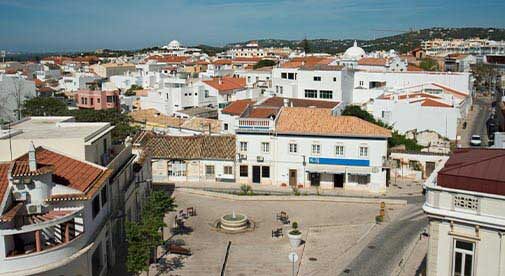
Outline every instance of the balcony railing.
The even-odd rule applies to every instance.
[[[274,121],[270,119],[260,119],[244,118],[240,118],[238,122],[238,128],[239,130],[260,131],[267,131],[274,130]]]

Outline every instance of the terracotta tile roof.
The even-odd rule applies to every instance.
[[[172,63],[182,63],[190,58],[187,56],[167,56],[153,55],[155,56],[150,56],[146,59],[149,60],[155,60],[159,62]]]
[[[410,64],[409,62],[407,69],[408,72],[414,72],[418,71],[416,72],[424,71],[423,69],[413,64]]]
[[[202,82],[212,87],[217,90],[221,93],[229,93],[235,91],[235,90],[244,89],[246,85],[246,80],[245,78],[223,77],[221,78],[216,78],[209,80],[205,80]]]
[[[255,102],[254,100],[250,99],[245,99],[243,100],[237,100],[232,102],[225,107],[221,112],[225,114],[227,114],[239,116],[248,108],[248,106]]]
[[[317,108],[289,107],[283,107],[278,117],[276,124],[276,132],[281,133],[296,134],[341,136],[364,137],[377,137],[384,138],[391,137],[391,131],[353,116],[332,116],[331,109]]]
[[[294,107],[306,107],[329,108],[333,108],[341,103],[340,102],[334,101],[313,100],[305,99],[292,98],[276,97],[271,97],[258,104],[258,105],[266,107],[266,106],[275,107],[284,107],[284,99],[288,99],[288,105]]]
[[[427,98],[429,99],[425,99],[421,105],[421,106],[428,107],[452,107],[452,105],[438,101],[431,99]]]
[[[36,155],[37,163],[43,166],[54,166],[53,182],[78,190],[88,195],[92,195],[101,186],[110,175],[110,171],[105,168],[102,168],[96,165],[81,161],[72,158],[49,150],[41,147],[36,148]],[[27,161],[28,157],[28,153],[15,160],[17,161]]]
[[[505,195],[505,170],[502,169],[505,167],[505,149],[475,148],[467,148],[465,149],[456,149],[446,163],[443,169],[438,172],[437,179],[437,185],[448,188],[458,189],[500,195]]]
[[[249,63],[254,64],[260,61],[263,58],[257,57],[237,57],[233,59],[232,58],[232,63]]]
[[[206,135],[198,136],[170,136],[154,135],[146,135],[142,142],[141,146],[148,147],[152,153],[152,157],[156,159],[164,159],[187,160],[195,159],[218,160],[235,160],[235,136],[228,135],[218,136],[210,136]]]
[[[10,222],[17,216],[18,212],[22,209],[24,205],[22,202],[18,202],[11,208],[7,211],[1,216],[0,217],[0,222]]]
[[[276,116],[280,108],[276,107],[255,107],[244,117],[251,118],[269,118],[273,116],[274,117]]]
[[[358,61],[358,65],[362,65],[377,66],[385,66],[387,62],[387,59],[383,58],[363,58]]]
[[[281,68],[299,68],[303,66],[307,68],[313,67],[317,65],[326,65],[330,64],[333,60],[333,58],[323,57],[314,57],[310,56],[312,57],[306,57],[294,58],[280,65]]]
[[[80,193],[76,193],[74,194],[57,194],[51,195],[47,200],[46,198],[46,202],[50,202],[69,201],[79,201],[86,200],[89,198],[84,194]]]
[[[11,176],[15,177],[28,176],[32,176],[41,175],[54,172],[54,167],[53,165],[41,164],[37,164],[37,167],[35,171],[31,171],[29,167],[28,161],[14,161],[13,164],[11,171]]]
[[[8,178],[8,174],[10,166],[10,163],[8,162],[3,162],[5,163],[0,162],[0,205],[3,200],[5,193],[9,184]]]
[[[212,62],[211,63],[215,65],[230,65],[232,64],[232,60],[228,59],[219,59],[217,60],[216,60]]]

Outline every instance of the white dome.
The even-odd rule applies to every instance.
[[[357,42],[355,41],[353,46],[347,49],[343,55],[344,59],[357,60],[358,60],[366,56],[366,52],[360,47],[357,46]]]
[[[176,40],[172,40],[168,45],[168,48],[175,49],[180,48],[181,44]]]

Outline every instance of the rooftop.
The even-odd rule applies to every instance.
[[[505,196],[505,170],[502,169],[505,167],[505,149],[477,148],[466,148],[464,149],[456,149],[446,163],[443,169],[438,172],[437,181],[437,185],[448,188],[499,195]]]
[[[220,123],[218,120],[205,118],[195,117],[190,118],[192,119],[186,119],[168,116],[160,113],[155,109],[144,109],[129,113],[133,120],[140,123],[148,123],[161,125],[167,127],[177,127],[194,130],[201,131],[208,131],[209,123],[211,126],[211,131],[215,133],[220,132]]]
[[[75,122],[73,117],[29,117],[10,124],[10,132],[13,140],[20,139],[72,139],[78,138],[87,141],[93,138],[97,135],[113,128],[110,123],[100,122]],[[5,129],[0,131],[0,140],[7,139],[9,138],[9,130]]]
[[[295,107],[284,107],[279,114],[276,124],[276,132],[280,133],[291,134],[334,136],[364,137],[385,138],[391,137],[391,131],[356,117],[350,116],[334,116],[331,109],[321,108]]]
[[[217,90],[221,93],[226,93],[231,92],[235,90],[244,89],[246,85],[246,80],[245,78],[223,77],[221,78],[214,78],[210,80],[205,80],[202,82],[212,87]]]

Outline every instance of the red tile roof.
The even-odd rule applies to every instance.
[[[330,64],[333,60],[333,58],[323,57],[302,57],[300,58],[294,58],[280,65],[281,68],[298,68],[302,66],[306,66],[308,68],[313,67],[317,65],[326,65]]]
[[[337,136],[368,137],[373,137],[386,138],[391,137],[391,131],[387,129],[353,116],[332,116],[332,109],[318,108],[283,107],[280,112],[276,124],[276,131],[279,133],[308,135]]]
[[[153,55],[155,56],[150,56],[146,59],[149,60],[155,60],[159,62],[172,63],[182,63],[190,58],[187,56],[165,56]]]
[[[43,166],[54,166],[53,182],[78,190],[88,195],[92,195],[103,184],[110,174],[109,170],[86,162],[77,160],[72,158],[49,150],[41,147],[36,148],[36,155],[37,163]],[[27,161],[28,157],[28,154],[24,154],[15,161]]]
[[[452,107],[452,105],[438,101],[431,99],[427,98],[429,99],[425,99],[421,105],[421,106],[428,107]]]
[[[221,112],[225,114],[235,115],[238,116],[242,115],[244,111],[248,108],[249,105],[256,102],[251,99],[246,99],[242,100],[237,100],[232,102],[225,107]]]
[[[24,176],[33,176],[51,173],[54,171],[54,166],[50,165],[42,164],[37,164],[37,167],[35,171],[30,170],[28,161],[14,161],[12,167],[11,172],[11,176],[17,177]]]
[[[256,107],[252,109],[246,117],[251,118],[269,118],[273,116],[275,117],[277,114],[279,110],[279,108],[277,107],[263,107],[259,106],[261,107]]]
[[[417,72],[424,71],[423,69],[413,64],[410,64],[409,62],[407,69],[408,72]]]
[[[385,66],[387,62],[387,59],[383,58],[363,58],[358,61],[358,65],[362,65],[377,66]]]
[[[10,167],[10,163],[6,162],[4,163],[0,163],[0,205],[3,200],[4,196],[4,195],[7,189],[9,183],[8,178],[8,172]]]
[[[203,82],[217,90],[221,93],[227,93],[232,92],[235,90],[237,90],[245,88],[246,84],[246,80],[245,78],[223,77],[221,78],[216,78],[209,80],[204,80]]]
[[[232,60],[232,63],[247,63],[254,64],[260,61],[263,58],[257,57],[237,57]]]
[[[212,62],[212,64],[217,65],[230,65],[232,64],[232,60],[226,59],[218,59],[220,60],[216,60]]]
[[[437,185],[448,188],[500,195],[505,195],[505,164],[505,149],[475,148],[467,148],[465,149],[456,149],[446,163],[443,169],[438,172],[437,179]]]

